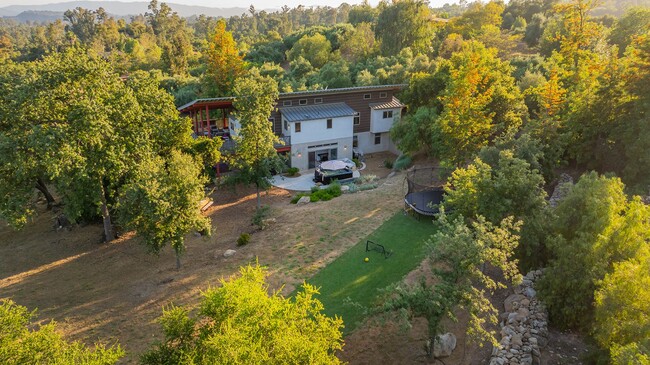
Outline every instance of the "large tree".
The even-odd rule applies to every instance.
[[[180,151],[191,151],[190,122],[180,118],[173,104],[172,97],[157,86],[159,81],[147,73],[134,73],[126,82],[121,80],[105,61],[89,56],[82,50],[70,50],[64,53],[48,56],[42,61],[25,64],[23,69],[12,69],[15,73],[2,75],[3,106],[0,110],[0,125],[2,129],[0,149],[7,152],[0,160],[0,180],[18,184],[0,197],[0,212],[16,226],[24,224],[32,211],[30,189],[42,182],[51,182],[63,204],[66,215],[73,221],[103,217],[106,241],[115,238],[113,227],[114,214],[120,210],[119,197],[125,185],[133,181],[139,166],[146,166],[153,161],[164,166]],[[178,205],[196,207],[200,198],[195,194],[186,194],[173,203]],[[160,182],[162,190],[171,189],[176,182],[171,178]],[[186,176],[193,189],[200,189],[202,185],[197,179]],[[176,230],[176,235],[189,232],[187,228]],[[184,164],[195,164],[194,160],[184,158]],[[125,220],[122,225],[132,226],[132,220]],[[144,233],[143,224],[133,226]],[[176,225],[187,224],[181,220],[173,220]],[[165,200],[156,201],[159,207],[165,204]],[[192,216],[186,213],[185,218],[192,220]],[[144,220],[155,218],[143,215]]]
[[[274,133],[272,123],[268,121],[279,94],[276,82],[269,77],[265,77],[255,73],[251,73],[250,77],[241,78],[236,81],[234,90],[235,98],[233,105],[236,110],[234,114],[242,126],[235,137],[236,147],[235,157],[236,164],[239,169],[238,180],[255,186],[257,190],[257,209],[261,209],[260,190],[270,187],[271,173],[277,165],[277,153],[274,147],[280,141]]]
[[[144,364],[280,364],[340,364],[334,352],[342,349],[343,342],[340,330],[343,326],[341,318],[329,318],[322,313],[323,305],[315,297],[319,290],[307,284],[292,298],[284,298],[276,291],[271,293],[266,282],[266,271],[257,265],[240,268],[240,278],[222,280],[219,287],[208,289],[203,295],[203,300],[196,316],[190,316],[189,310],[181,307],[172,307],[165,309],[160,320],[166,339],[140,358]]]
[[[449,80],[445,89],[440,98],[443,108],[434,126],[439,132],[442,143],[440,157],[460,166],[497,136],[512,128],[518,128],[522,123],[522,119],[526,114],[526,108],[521,94],[510,74],[511,66],[496,57],[496,49],[486,48],[480,42],[470,41],[464,43],[461,51],[452,54]]]
[[[600,286],[607,273],[611,273],[613,263],[623,261],[635,256],[640,249],[645,246],[650,238],[650,211],[638,198],[629,201],[623,190],[624,186],[619,178],[608,178],[592,172],[583,176],[556,209],[557,217],[554,221],[549,247],[553,257],[539,285],[551,319],[561,326],[588,329],[593,323],[594,305],[594,292]]]
[[[384,7],[379,15],[375,29],[376,34],[381,43],[381,50],[383,55],[388,56],[396,55],[403,49],[409,47],[416,53],[430,53],[431,49],[431,44],[435,31],[431,23],[431,12],[426,2],[418,0],[406,0],[394,2],[393,4]]]
[[[245,64],[241,55],[233,38],[232,33],[226,30],[226,20],[220,19],[217,23],[215,29],[210,35],[210,40],[206,56],[207,66],[204,83],[206,90],[205,96],[214,97],[231,95],[234,84],[236,79],[245,73]]]

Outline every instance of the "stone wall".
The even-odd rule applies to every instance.
[[[500,316],[501,338],[499,346],[494,348],[490,360],[490,365],[536,365],[541,363],[541,356],[540,349],[548,344],[547,313],[542,302],[538,299],[535,289],[535,281],[541,277],[542,270],[528,272],[521,284],[515,288],[514,293],[507,298],[504,303],[505,312]]]

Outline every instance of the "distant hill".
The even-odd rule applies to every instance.
[[[145,13],[150,2],[131,2],[107,1],[72,1],[60,3],[40,5],[13,5],[0,8],[0,16],[5,17],[9,17],[23,21],[36,19],[27,19],[31,17],[38,18],[44,18],[58,14],[63,14],[66,10],[78,7],[95,10],[101,7],[108,13],[120,17]],[[182,17],[189,17],[193,15],[199,15],[203,14],[209,16],[226,18],[247,12],[247,8],[216,8],[200,6],[193,6],[171,3],[167,4]]]

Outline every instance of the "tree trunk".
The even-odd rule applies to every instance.
[[[257,202],[257,210],[258,212],[261,208],[261,204],[260,191],[259,185],[256,184]]]
[[[36,182],[36,189],[37,189],[45,196],[47,203],[47,209],[51,209],[51,208],[55,201],[44,182],[43,182],[41,178],[38,178]]]
[[[103,184],[101,184],[101,212],[103,219],[104,231],[106,239],[106,242],[110,242],[115,239],[110,215],[105,194],[105,190]]]

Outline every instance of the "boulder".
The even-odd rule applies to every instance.
[[[297,205],[307,204],[310,203],[310,197],[308,196],[303,196],[297,201]]]
[[[447,357],[451,355],[456,346],[456,342],[457,340],[454,334],[450,333],[445,333],[445,334],[437,336],[433,346],[433,356],[436,358],[443,357]]]
[[[528,287],[524,290],[524,294],[529,298],[535,298],[536,294],[536,292],[532,287]]]
[[[233,256],[236,252],[235,250],[229,249],[224,252],[223,256],[227,258],[228,257],[229,257]]]
[[[511,294],[504,302],[505,311],[508,312],[512,312],[516,311],[519,307],[522,300],[526,297],[520,294]]]
[[[342,185],[341,187],[341,191],[344,192],[349,192],[350,190],[350,186],[348,185]]]

